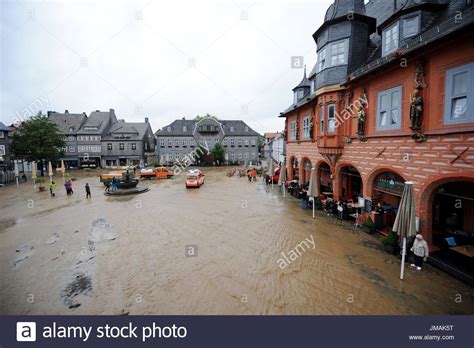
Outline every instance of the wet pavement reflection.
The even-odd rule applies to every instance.
[[[36,193],[29,184],[4,188],[0,192],[0,258],[2,274],[0,292],[2,314],[286,314],[474,314],[474,296],[472,288],[427,265],[423,271],[417,272],[408,266],[404,281],[399,280],[399,259],[383,251],[380,241],[350,225],[319,213],[313,221],[311,210],[303,210],[297,200],[290,196],[284,197],[276,189],[263,185],[261,180],[250,184],[246,178],[226,177],[227,168],[204,169],[206,182],[200,189],[185,189],[182,175],[169,180],[145,181],[139,185],[150,187],[150,191],[141,195],[122,197],[106,197],[95,173],[78,173],[74,196],[68,197],[60,190],[54,199],[47,193]],[[83,186],[87,181],[92,187],[92,199],[86,200]]]

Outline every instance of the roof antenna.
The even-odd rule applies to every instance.
[[[304,64],[304,78],[306,78],[306,64]]]

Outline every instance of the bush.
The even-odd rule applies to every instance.
[[[398,237],[395,232],[392,231],[394,230],[390,230],[389,234],[382,240],[382,243],[387,246],[392,246],[394,247],[398,245],[397,243]]]

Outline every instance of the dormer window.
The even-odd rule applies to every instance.
[[[169,125],[167,128],[168,133],[169,132],[171,132],[171,128]]]
[[[244,132],[246,132],[250,131],[249,130],[248,126],[247,128],[246,126],[244,130],[246,131]]]
[[[419,33],[419,16],[409,18],[405,19],[402,20],[402,22],[403,38],[406,38],[414,36]]]
[[[234,132],[234,128],[232,125],[230,128],[230,132]]]
[[[73,132],[74,131],[74,127],[69,127],[69,132]]]
[[[187,126],[183,126],[182,129],[183,132],[187,132]]]
[[[399,45],[399,23],[397,22],[390,27],[383,31],[382,40],[382,44],[383,56],[385,56],[393,52],[398,49]]]
[[[318,52],[318,72],[320,72],[326,68],[328,68],[347,64],[348,59],[347,50],[348,52],[349,39],[344,39],[342,40],[336,41],[328,44]]]

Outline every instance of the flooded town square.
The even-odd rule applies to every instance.
[[[103,194],[104,186],[99,181],[97,172],[77,171],[73,196],[66,196],[59,176],[56,197],[34,191],[31,181],[18,186],[12,185],[1,189],[0,212],[1,314],[242,314],[247,315],[258,314],[474,314],[474,294],[472,288],[429,265],[419,272],[407,265],[405,280],[399,280],[400,260],[385,252],[378,237],[366,234],[348,222],[340,222],[319,212],[313,220],[311,210],[301,209],[300,201],[288,195],[284,197],[275,187],[264,185],[260,178],[251,183],[245,178],[227,176],[230,167],[216,168],[203,168],[206,183],[198,189],[186,189],[182,174],[171,179],[141,181],[139,185],[149,187],[149,191],[140,195],[109,197]],[[84,188],[86,181],[91,186],[92,198],[86,200]]]

